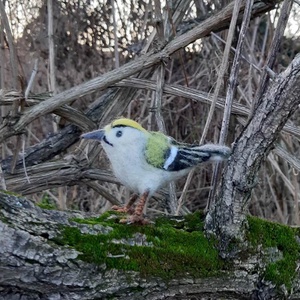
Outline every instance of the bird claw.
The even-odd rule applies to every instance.
[[[129,216],[131,217],[121,219],[119,223],[124,224],[131,224],[144,225],[149,224],[149,220],[145,219],[141,216],[133,214],[133,215]]]
[[[134,209],[125,207],[122,207],[115,205],[111,207],[111,209],[117,212],[121,213],[125,213],[132,214],[134,213]]]

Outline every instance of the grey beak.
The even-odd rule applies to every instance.
[[[105,135],[104,134],[104,130],[102,129],[98,130],[97,130],[83,134],[82,133],[81,138],[102,141]]]

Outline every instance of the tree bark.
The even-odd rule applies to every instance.
[[[223,175],[220,191],[215,203],[214,207],[208,214],[206,220],[206,229],[212,232],[219,237],[220,243],[220,249],[224,257],[232,255],[235,253],[228,253],[228,246],[232,240],[244,241],[245,219],[248,209],[248,201],[253,187],[258,183],[256,177],[262,161],[268,154],[274,146],[279,133],[287,121],[296,110],[300,103],[300,55],[298,54],[286,70],[273,78],[273,82],[269,87],[260,102],[252,118],[248,123],[234,145],[232,154]]]
[[[275,297],[284,298],[284,291],[276,290],[274,284],[263,280],[263,272],[266,259],[254,253],[246,259],[236,259],[216,276],[205,278],[194,278],[190,275],[182,276],[169,280],[157,277],[142,277],[138,272],[110,269],[104,264],[88,263],[79,258],[80,252],[71,247],[61,246],[55,239],[61,237],[64,226],[76,227],[84,234],[105,235],[112,229],[107,225],[101,225],[93,226],[74,222],[71,218],[83,218],[82,214],[78,212],[66,212],[51,210],[45,210],[35,206],[29,201],[22,197],[0,192],[0,299],[6,300],[17,299],[139,299],[219,299],[275,299]],[[299,273],[293,284],[293,293],[289,299],[299,299],[300,295],[299,284]],[[139,241],[131,238],[131,246],[135,248]]]

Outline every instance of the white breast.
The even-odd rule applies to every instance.
[[[144,154],[145,143],[133,144],[121,149],[112,149],[112,147],[104,143],[102,143],[104,149],[111,163],[113,171],[115,175],[120,182],[131,190],[140,194],[141,194],[147,190],[149,190],[151,196],[156,190],[157,190],[171,180],[169,172],[151,166],[147,163],[145,159]]]

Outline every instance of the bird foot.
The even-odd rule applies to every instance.
[[[121,219],[119,223],[126,224],[131,224],[144,225],[149,224],[149,220],[145,219],[142,216],[134,214],[132,215],[131,216],[127,218]]]
[[[131,208],[129,208],[125,206],[126,207],[122,207],[115,205],[111,207],[111,209],[118,212],[123,213],[133,214],[134,213],[134,209],[130,207]]]

